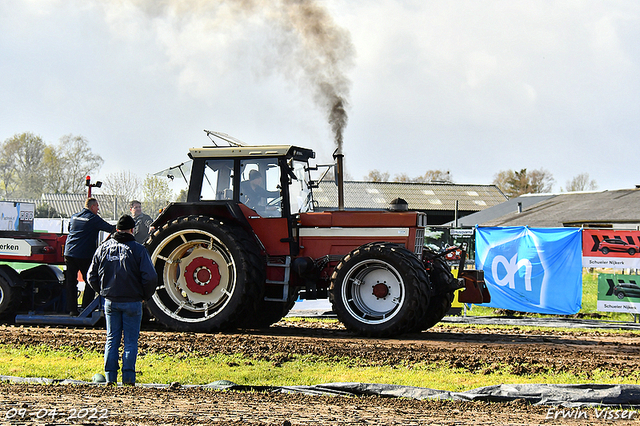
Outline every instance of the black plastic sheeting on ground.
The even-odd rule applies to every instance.
[[[624,384],[619,385],[599,384],[530,384],[496,385],[483,387],[463,392],[454,392],[409,386],[357,383],[333,383],[308,386],[287,386],[279,387],[238,385],[228,381],[222,380],[205,385],[182,385],[175,383],[169,385],[159,384],[137,384],[142,387],[178,389],[182,387],[221,390],[296,393],[311,395],[354,396],[372,396],[406,398],[419,400],[436,399],[447,399],[457,401],[507,402],[515,400],[523,400],[536,405],[549,405],[569,407],[590,406],[606,407],[610,406],[640,409],[640,386]],[[2,382],[68,385],[80,384],[103,385],[105,384],[71,380],[57,380],[42,378],[24,378],[9,376],[0,376]]]

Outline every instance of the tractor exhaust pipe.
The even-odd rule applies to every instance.
[[[343,211],[344,209],[344,156],[339,147],[333,152],[333,157],[336,162],[336,182],[338,189],[338,210]]]

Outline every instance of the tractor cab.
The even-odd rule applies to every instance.
[[[261,217],[280,218],[311,209],[311,200],[310,191],[304,176],[305,172],[308,168],[308,160],[316,156],[312,150],[291,146],[232,146],[230,147],[215,147],[191,148],[189,155],[193,161],[187,198],[187,202],[196,203],[209,201],[242,203]]]

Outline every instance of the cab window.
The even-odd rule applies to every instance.
[[[206,160],[205,165],[201,193],[201,200],[233,200],[233,160]]]
[[[280,180],[280,167],[279,169],[277,158],[263,158],[259,159],[242,160],[240,168],[241,174],[240,201],[263,217],[282,217],[282,202]]]

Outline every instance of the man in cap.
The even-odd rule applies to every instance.
[[[142,314],[142,301],[150,299],[156,290],[157,275],[149,255],[144,246],[135,241],[133,234],[135,222],[131,216],[125,215],[118,220],[115,234],[98,248],[93,257],[88,273],[88,284],[105,299],[104,304],[107,332],[104,357],[105,373],[107,383],[116,383],[119,369],[119,346],[124,332],[124,347],[122,363],[122,381],[124,385],[134,385],[136,380],[135,368],[138,350],[138,343]]]
[[[241,190],[241,200],[243,200],[244,204],[255,210],[261,209],[265,209],[265,200],[268,198],[275,198],[280,196],[279,191],[269,191],[264,188],[264,179],[262,173],[257,170],[251,170],[249,173],[249,180],[242,183]]]

